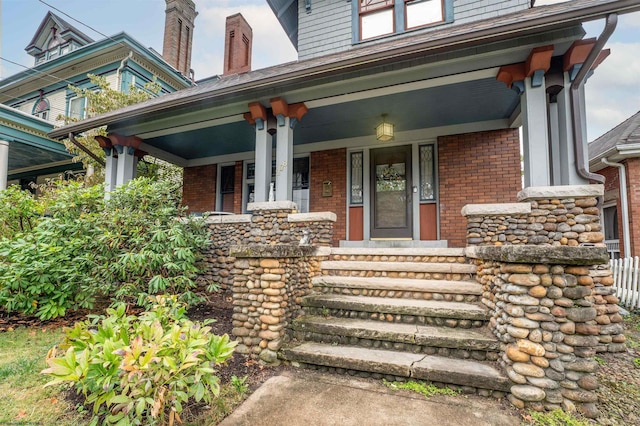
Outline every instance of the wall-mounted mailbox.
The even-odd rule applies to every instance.
[[[327,180],[322,182],[322,196],[325,197],[332,197],[333,193],[333,186],[331,181]]]

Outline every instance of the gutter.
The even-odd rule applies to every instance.
[[[48,136],[54,138],[65,138],[68,132],[78,133],[116,121],[126,120],[153,112],[162,111],[192,103],[249,90],[273,86],[277,84],[283,85],[297,79],[309,79],[342,71],[354,67],[361,67],[396,60],[405,56],[425,55],[434,52],[439,53],[452,50],[458,47],[489,40],[493,41],[510,38],[515,34],[560,27],[566,24],[576,24],[600,18],[614,9],[619,12],[628,13],[640,10],[640,3],[636,0],[626,0],[612,1],[602,4],[595,1],[585,3],[596,3],[580,9],[573,9],[563,12],[550,13],[528,20],[511,18],[501,25],[496,25],[495,19],[473,22],[457,26],[458,32],[445,38],[428,39],[417,44],[408,43],[394,48],[386,49],[384,43],[371,44],[368,49],[371,53],[357,55],[335,62],[325,62],[309,68],[300,67],[293,71],[216,90],[198,91],[188,96],[177,96],[159,104],[154,103],[121,112],[109,113],[71,125],[53,130]],[[544,8],[551,11],[564,6],[560,4],[556,6],[545,6]],[[508,14],[500,18],[509,18]],[[300,62],[292,62],[294,66]],[[357,53],[358,49],[352,49]]]
[[[70,132],[68,135],[69,140],[76,146],[88,155],[95,161],[103,167],[106,165],[105,161],[100,158],[92,152],[86,147],[76,140],[74,134]]]
[[[619,169],[619,184],[621,201],[623,233],[624,253],[625,257],[631,256],[629,222],[628,203],[625,165],[619,163],[611,162],[606,158],[602,158],[601,162],[606,165],[616,167]]]
[[[118,80],[117,87],[117,91],[122,91],[122,76],[123,70],[127,61],[131,59],[133,56],[133,52],[134,51],[130,50],[128,55],[121,62],[116,72]]]
[[[585,153],[586,139],[583,133],[583,124],[580,110],[581,104],[585,101],[580,97],[580,92],[584,85],[587,75],[609,38],[616,28],[617,22],[617,13],[612,13],[606,16],[605,26],[603,30],[572,83],[570,88],[571,108],[573,127],[572,125],[576,167],[579,175],[586,180],[604,184],[605,180],[604,176],[589,171],[585,159]]]

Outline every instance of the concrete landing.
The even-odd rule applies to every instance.
[[[386,388],[381,382],[312,372],[298,371],[269,379],[219,426],[277,425],[282,426],[421,426],[429,425],[448,426],[472,425],[477,426],[509,426],[519,424],[521,419],[514,410],[493,399],[470,396],[438,396],[428,399],[420,395],[406,391],[396,391]]]

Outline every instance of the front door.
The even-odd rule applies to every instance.
[[[370,150],[371,178],[371,238],[394,239],[412,239],[412,200],[411,145],[374,149]]]

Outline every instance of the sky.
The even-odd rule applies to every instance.
[[[162,52],[165,0],[0,0],[0,56],[28,67],[33,66],[33,58],[24,51],[49,8],[43,1],[61,10],[81,22],[108,36],[124,31],[146,46]],[[192,57],[192,66],[198,79],[222,73],[225,17],[241,12],[252,27],[254,32],[252,67],[258,69],[298,59],[296,52],[265,0],[195,0],[198,16],[195,23]],[[640,12],[620,16],[618,27],[606,46],[612,50],[611,55],[586,83],[588,139],[592,140],[640,110]],[[101,40],[104,36],[57,12],[51,10],[95,40]],[[1,60],[0,77],[6,77],[19,72],[25,68]],[[589,36],[598,37],[604,25],[602,20],[584,25]]]

